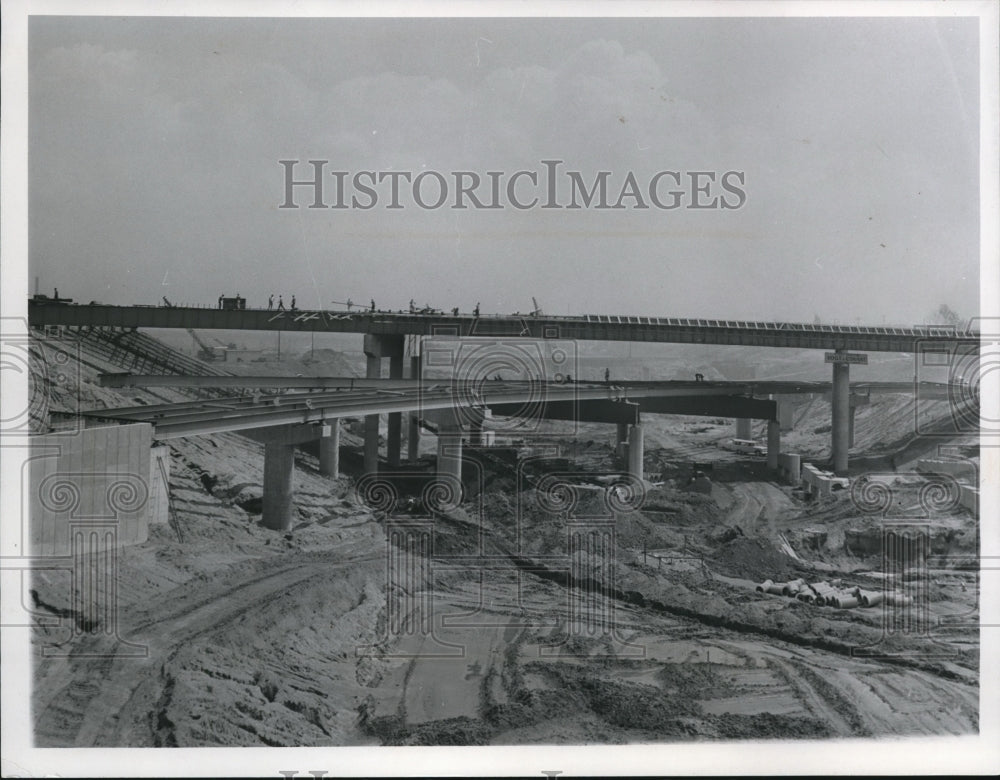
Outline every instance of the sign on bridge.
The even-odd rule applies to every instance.
[[[868,355],[861,353],[855,353],[825,352],[825,363],[839,363],[868,365]]]

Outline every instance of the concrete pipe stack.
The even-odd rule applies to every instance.
[[[832,602],[828,602],[832,606],[839,609],[853,608],[858,606],[860,602],[853,594],[845,591],[837,591],[833,597]]]
[[[884,597],[882,592],[864,590],[860,588],[856,588],[854,592],[855,597],[859,600],[862,606],[867,607],[874,606],[882,602]]]
[[[802,586],[795,595],[796,599],[805,603],[813,603],[816,598],[816,592],[811,585],[807,583]]]
[[[813,583],[812,588],[816,594],[815,599],[815,603],[819,606],[823,606],[832,603],[831,599],[835,596],[836,590],[826,581],[822,581],[817,583]]]
[[[908,596],[899,592],[884,593],[880,591],[865,590],[858,586],[844,586],[840,580],[835,580],[836,585],[828,581],[822,581],[810,584],[801,578],[782,583],[767,579],[754,587],[756,592],[783,596],[819,606],[828,606],[840,609],[848,609],[858,607],[870,607],[882,603],[894,606],[903,606],[911,603],[912,599]]]

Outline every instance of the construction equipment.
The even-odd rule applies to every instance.
[[[533,295],[532,298],[534,309],[530,314],[530,316],[538,317],[543,316],[543,312],[535,297]]]
[[[200,360],[209,361],[215,361],[224,358],[224,353],[220,359],[219,351],[220,348],[214,347],[203,341],[193,329],[187,327],[187,331],[197,344],[200,349],[197,356]]]

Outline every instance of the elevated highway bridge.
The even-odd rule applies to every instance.
[[[613,315],[552,316],[548,315],[453,315],[382,311],[223,309],[177,306],[79,304],[29,299],[28,316],[30,326],[62,325],[71,327],[162,328],[348,333],[371,334],[381,336],[431,336],[527,338],[636,342],[688,343],[721,345],[891,352],[915,352],[931,348],[978,349],[978,336],[951,328],[925,325],[909,327],[830,325],[760,321]]]
[[[777,395],[830,392],[831,382],[654,382],[602,383],[503,381],[462,382],[437,379],[375,379],[344,377],[137,376],[129,374],[107,374],[100,377],[104,386],[189,386],[255,389],[253,393],[220,398],[85,411],[81,414],[93,422],[152,424],[156,440],[234,431],[243,433],[265,444],[264,524],[273,528],[286,528],[290,518],[295,444],[319,439],[321,472],[335,476],[339,468],[339,418],[365,417],[365,468],[368,473],[378,472],[378,419],[381,414],[410,416],[408,458],[416,461],[420,426],[429,427],[438,435],[438,477],[461,483],[462,443],[465,432],[472,444],[482,444],[486,421],[494,415],[527,421],[523,432],[530,432],[533,420],[554,419],[616,424],[618,444],[634,477],[643,477],[643,434],[640,414],[647,413],[702,415],[767,420],[767,464],[775,469],[780,448],[778,401],[753,397],[757,394]],[[857,383],[853,389],[864,393],[913,391],[908,383]],[[389,464],[400,465],[399,426],[386,437]],[[944,397],[963,390],[950,385],[926,383],[924,393]],[[260,388],[281,388],[283,394],[261,394]]]
[[[382,379],[382,359],[389,358],[389,379],[402,380],[407,337],[465,340],[476,338],[508,343],[512,340],[535,339],[542,345],[559,341],[628,341],[831,350],[832,380],[830,388],[832,411],[831,434],[834,471],[846,474],[853,416],[849,376],[850,363],[865,356],[852,354],[850,350],[917,353],[935,353],[935,365],[954,365],[978,358],[979,342],[978,334],[929,325],[909,327],[830,325],[758,321],[607,315],[554,316],[544,315],[474,315],[380,311],[230,309],[184,306],[119,306],[100,304],[75,304],[62,299],[33,298],[29,300],[29,323],[32,327],[61,326],[72,328],[165,328],[348,333],[364,334],[367,379]],[[402,413],[389,412],[390,461],[399,447]],[[378,414],[366,417],[366,452],[377,446]],[[420,353],[411,355],[410,377],[422,377]],[[696,398],[712,392],[708,386],[691,395]],[[762,391],[759,383],[751,383],[751,394]]]

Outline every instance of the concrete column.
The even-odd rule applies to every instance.
[[[401,445],[402,413],[398,412],[388,413],[387,444],[387,459],[390,466],[399,466]],[[389,378],[394,379],[403,379],[403,354],[391,354],[389,361]]]
[[[617,423],[616,446],[628,441],[628,423]]]
[[[746,418],[738,418],[736,421],[736,438],[743,439],[748,439],[752,438],[752,419]]]
[[[475,420],[470,423],[470,446],[483,446],[483,426],[481,421]]]
[[[409,415],[409,421],[407,439],[407,459],[410,461],[416,461],[419,457],[420,430],[419,423],[419,418],[414,414]]]
[[[418,418],[416,414],[409,414],[409,421],[407,439],[407,457],[409,461],[417,461],[419,454],[420,428],[418,422]],[[421,357],[418,355],[412,355],[410,361],[410,378],[419,379],[421,375]]]
[[[777,470],[778,464],[778,456],[780,452],[780,425],[779,421],[773,420],[769,420],[767,424],[767,465],[769,470]]]
[[[262,511],[262,524],[268,529],[284,531],[291,527],[292,517],[292,508],[294,457],[294,444],[267,442],[265,448]]]
[[[848,426],[848,446],[852,449],[855,445],[855,416],[856,408],[852,403],[849,407]]]
[[[791,400],[779,398],[777,401],[778,417],[781,432],[788,432],[794,430],[794,415],[795,407]]]
[[[333,419],[330,423],[330,435],[324,437],[319,440],[319,451],[320,473],[326,476],[337,477],[339,472],[339,461],[340,427],[338,419]]]
[[[363,348],[367,358],[366,377],[370,379],[381,379],[381,359],[387,357],[394,362],[390,369],[398,373],[395,378],[402,378],[402,357],[405,347],[405,336],[385,336],[373,334],[365,334]],[[365,469],[367,473],[376,473],[378,468],[378,437],[379,415],[367,415],[365,419],[365,442],[364,446],[365,460]],[[395,457],[398,464],[399,440],[399,429],[402,425],[397,425],[395,441]],[[388,454],[393,455],[391,446]]]
[[[643,461],[644,451],[643,430],[641,425],[629,425],[628,456],[628,472],[632,475],[641,479],[643,478]]]
[[[438,429],[437,458],[437,472],[439,477],[445,478],[451,477],[461,481],[462,444],[461,429],[456,425],[447,425],[441,424]]]
[[[364,419],[364,469],[366,473],[376,473],[378,469],[378,448],[379,426],[379,415],[367,415]],[[381,358],[368,354],[367,362],[366,378],[373,379],[381,378]]]
[[[836,475],[846,475],[848,466],[849,434],[849,363],[833,363],[832,395],[832,427],[831,434],[833,469]]]

